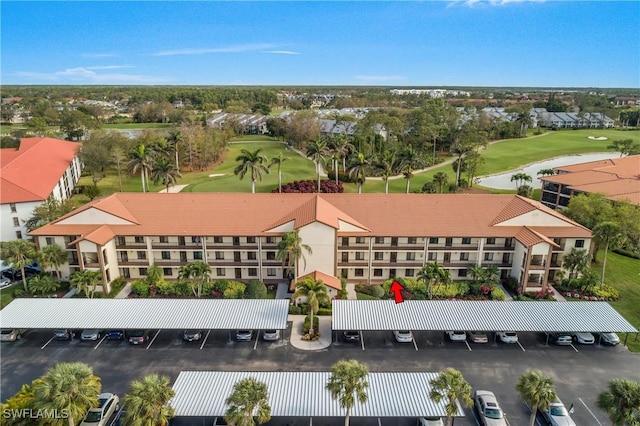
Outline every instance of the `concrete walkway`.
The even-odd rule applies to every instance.
[[[169,187],[169,193],[179,193],[184,188],[189,185],[175,185]],[[166,187],[165,189],[160,190],[159,193],[167,193]]]
[[[290,341],[291,345],[296,348],[309,351],[315,351],[325,349],[331,345],[332,341],[331,316],[318,316],[319,322],[320,338],[315,341],[305,341],[301,340],[302,335],[302,331],[305,315],[289,315],[288,320],[292,322]]]
[[[128,298],[128,297],[131,292],[131,282],[128,282],[125,286],[115,297],[117,299],[121,299]]]

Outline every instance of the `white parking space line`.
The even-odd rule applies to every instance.
[[[584,401],[580,398],[577,399],[583,404],[583,405],[586,409],[591,415],[599,426],[603,426],[601,422],[599,421],[595,415],[589,408]]]
[[[467,347],[469,351],[473,351],[472,350],[468,342],[468,341],[465,340],[464,342]]]
[[[106,341],[107,335],[106,335],[94,346],[94,350],[98,348],[103,342],[105,339]]]
[[[50,343],[55,339],[52,337],[40,348],[43,349]]]
[[[572,344],[569,345],[577,352],[579,352],[579,350]]]
[[[256,334],[256,336],[253,349],[256,350],[258,342],[260,338],[260,330],[258,330]]]
[[[161,330],[158,330],[146,348],[147,349],[151,348],[150,347],[153,343],[159,334]]]
[[[206,335],[200,347],[200,349],[204,349],[203,348],[210,334],[211,330],[208,330]]]
[[[359,331],[361,344],[361,347],[364,352],[365,349],[365,345],[362,331]]]
[[[416,339],[415,336],[412,340],[416,351],[418,351],[418,348]]]
[[[518,345],[522,350],[522,351],[526,351],[524,347],[523,347],[519,341],[516,342]]]

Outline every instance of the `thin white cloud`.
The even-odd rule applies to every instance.
[[[406,78],[402,76],[396,75],[358,75],[354,77],[358,81],[366,83],[370,83],[391,82],[405,80]]]
[[[85,69],[90,70],[103,70],[116,69],[135,68],[131,65],[106,65],[104,66],[92,66],[84,67]]]
[[[81,56],[87,58],[105,58],[116,57],[117,55],[113,53],[86,53],[81,55]]]
[[[464,6],[473,7],[480,6],[478,7],[491,6],[504,6],[509,4],[518,3],[541,3],[547,0],[452,0],[448,3],[447,7]]]
[[[125,74],[121,73],[101,74],[84,67],[77,67],[75,68],[70,68],[52,73],[45,73],[27,72],[23,71],[14,73],[15,76],[21,77],[26,79],[64,83],[69,82],[91,84],[156,84],[169,83],[173,80],[167,77],[163,77],[135,74]]]
[[[261,43],[259,44],[250,44],[211,48],[189,48],[172,50],[162,51],[155,53],[154,56],[191,55],[201,55],[211,53],[235,53],[253,51],[258,51],[275,48],[275,45],[266,43]]]
[[[269,51],[264,51],[264,53],[276,54],[293,55],[297,55],[301,54],[298,52],[283,50],[271,50]]]

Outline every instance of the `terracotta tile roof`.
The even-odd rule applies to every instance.
[[[115,237],[116,235],[111,228],[107,225],[103,225],[85,235],[80,239],[83,239],[92,242],[98,245],[103,245]]]
[[[525,246],[530,247],[540,243],[545,242],[553,246],[558,247],[558,245],[548,238],[542,234],[526,226],[524,226],[516,233],[515,238]]]
[[[367,231],[368,229],[350,216],[337,208],[320,196],[312,198],[290,213],[281,218],[268,228],[273,228],[291,221],[295,221],[294,229],[298,229],[312,222],[319,222],[325,224],[339,230],[339,221],[343,221],[360,228]]]
[[[308,277],[312,277],[315,280],[321,280],[327,286],[341,291],[342,287],[340,279],[332,275],[326,274],[317,270],[316,270],[311,273],[298,277],[297,281],[303,280]]]
[[[285,194],[191,193],[164,194],[155,193],[116,193],[66,215],[66,219],[80,211],[95,207],[118,216],[131,219],[132,225],[108,224],[116,235],[220,236],[267,235],[269,229],[286,218],[301,223],[307,223],[313,215],[326,222],[335,221],[337,217],[370,231],[357,233],[338,231],[339,235],[400,236],[483,237],[514,236],[522,226],[494,226],[498,217],[501,221],[537,209],[552,217],[561,218],[567,226],[548,226],[544,234],[550,237],[560,237],[566,234],[590,237],[590,231],[537,202],[513,195],[451,194]],[[60,219],[32,232],[31,235],[82,235],[94,230],[104,223],[71,225],[58,223]],[[297,217],[291,212],[299,212],[301,216]],[[530,228],[538,231],[538,226]]]
[[[50,138],[23,138],[18,149],[10,148],[4,148],[0,150],[0,204],[45,200],[50,194],[74,158],[80,145],[76,143]]]

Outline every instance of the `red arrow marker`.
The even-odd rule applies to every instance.
[[[404,288],[398,281],[394,280],[390,288],[390,293],[394,293],[395,304],[404,302],[404,298],[403,297],[402,292]]]

